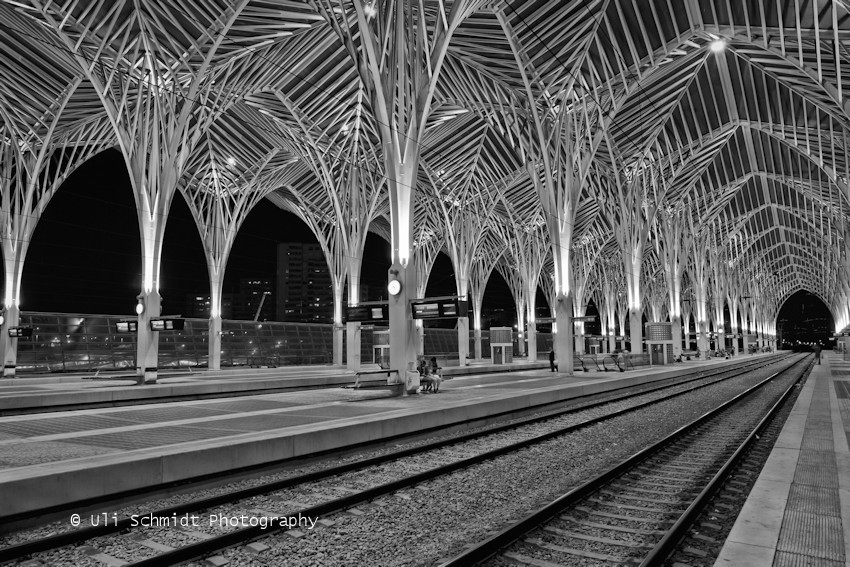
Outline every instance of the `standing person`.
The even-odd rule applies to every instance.
[[[550,367],[552,372],[555,372],[556,368],[555,361],[555,354],[553,349],[550,349],[549,353],[549,357]]]
[[[816,364],[820,365],[821,363],[821,346],[818,344],[816,344],[813,349],[815,354],[816,362]]]

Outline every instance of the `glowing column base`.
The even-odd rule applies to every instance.
[[[219,370],[221,366],[222,321],[221,315],[210,317],[209,322],[209,326],[208,363],[208,370]]]
[[[359,322],[347,322],[345,338],[346,342],[346,368],[356,372],[360,370],[361,362],[361,326]]]

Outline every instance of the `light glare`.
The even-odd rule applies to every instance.
[[[712,41],[710,45],[710,49],[715,53],[720,53],[724,50],[726,46],[726,42],[720,38],[716,40]]]

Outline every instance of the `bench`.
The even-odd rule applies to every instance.
[[[574,354],[573,357],[573,371],[581,371],[586,372],[589,370],[585,366],[583,360],[578,355]],[[556,366],[557,369],[557,363]]]
[[[603,366],[605,371],[615,371],[624,372],[625,370],[618,364],[617,359],[614,355],[605,354],[602,359]]]
[[[355,389],[360,387],[360,381],[363,376],[376,375],[383,375],[388,378],[395,374],[396,378],[396,383],[400,382],[399,377],[398,371],[395,369],[381,369],[377,370],[368,370],[355,372],[357,377],[354,385],[349,387]]]
[[[700,352],[696,351],[688,350],[683,350],[681,354],[682,359],[685,360],[690,360],[693,358],[698,358]]]
[[[644,353],[640,354],[622,353],[616,359],[618,365],[622,371],[631,370],[640,367],[647,367],[651,366],[651,362],[649,354]]]
[[[442,370],[447,367],[459,367],[460,363],[458,358],[452,358],[444,356],[436,356],[438,375],[443,378]],[[426,357],[426,362],[430,361],[430,357]]]
[[[602,371],[599,366],[595,355],[583,354],[585,355],[578,355],[583,368],[585,372],[587,372],[595,368],[596,371]]]

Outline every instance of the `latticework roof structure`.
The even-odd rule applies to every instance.
[[[791,294],[804,288],[822,297],[841,321],[850,296],[848,265],[850,90],[850,4],[844,0],[512,0],[420,0],[408,3],[406,23],[427,28],[425,56],[449,33],[427,109],[414,191],[418,219],[441,234],[447,209],[487,210],[487,220],[499,230],[484,230],[474,242],[484,250],[507,250],[493,241],[516,230],[535,231],[566,206],[563,196],[549,195],[546,179],[570,169],[578,183],[563,185],[574,208],[571,239],[592,235],[606,257],[619,254],[614,232],[630,224],[614,194],[644,209],[643,222],[653,223],[656,211],[681,211],[689,225],[727,266],[738,271],[748,296],[760,295],[776,309]],[[386,54],[394,49],[395,3],[388,0],[260,0],[183,2],[174,0],[0,0],[0,159],[4,240],[15,241],[17,217],[37,218],[55,188],[44,179],[61,179],[92,154],[111,146],[121,149],[129,165],[140,210],[160,216],[178,191],[190,202],[211,259],[211,275],[225,263],[232,237],[252,205],[265,197],[306,219],[341,255],[367,228],[391,237],[382,128],[367,70],[361,37],[368,28]],[[419,64],[410,63],[403,83],[391,86],[399,93],[415,91]],[[143,225],[147,240],[157,241],[162,234]],[[415,92],[394,100],[418,100]],[[334,236],[341,223],[345,237]]]

